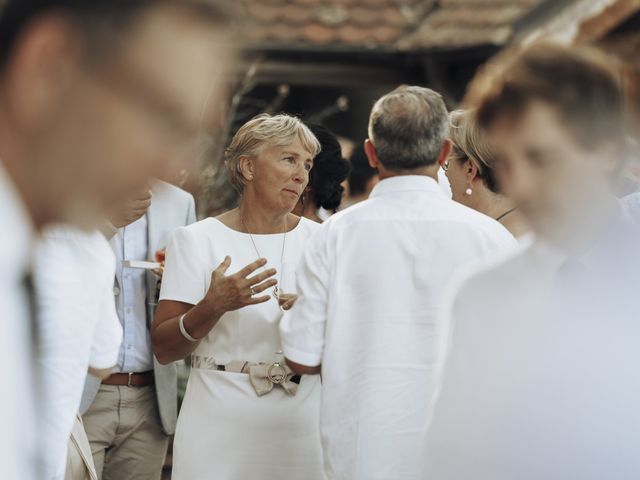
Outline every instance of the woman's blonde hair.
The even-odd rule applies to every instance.
[[[308,127],[297,117],[284,114],[272,115],[264,113],[257,116],[245,123],[235,134],[225,152],[225,162],[232,185],[242,194],[246,181],[240,169],[240,161],[242,157],[258,157],[264,148],[275,146],[285,146],[291,144],[297,137],[305,148],[314,158],[321,150],[320,144]]]
[[[489,189],[494,192],[497,192],[497,184],[494,173],[495,158],[484,133],[480,128],[475,118],[475,112],[472,110],[455,110],[450,113],[449,122],[450,122],[449,137],[453,145],[453,156],[460,161],[465,161],[468,159],[474,163],[478,170],[478,176],[482,178]]]

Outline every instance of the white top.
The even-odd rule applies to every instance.
[[[309,242],[298,272],[299,301],[281,323],[281,334],[286,358],[310,366],[322,364],[323,394],[321,412],[321,430],[327,473],[330,479],[418,479],[419,441],[423,433],[431,390],[431,379],[438,333],[437,319],[443,289],[457,268],[517,245],[513,236],[496,221],[448,199],[434,179],[422,176],[403,176],[383,180],[376,185],[369,199],[332,217]]]
[[[0,437],[0,465],[3,477],[30,480],[36,478],[35,468],[38,462],[39,449],[36,440],[35,426],[38,418],[34,393],[34,374],[30,329],[31,321],[28,298],[24,280],[28,271],[33,240],[33,227],[27,211],[0,161],[0,218],[5,234],[0,237],[0,254],[2,259],[0,273],[0,301],[2,329],[0,336],[0,369],[5,387],[0,398],[0,423],[2,430]]]
[[[620,201],[621,205],[622,205],[626,212],[635,222],[640,223],[640,192],[636,192],[623,197]]]
[[[269,262],[265,268],[276,268],[279,272],[277,277],[281,282],[280,288],[282,292],[293,291],[295,284],[291,279],[308,239],[319,225],[312,221],[302,218],[297,226],[287,234],[284,255],[284,264],[281,265],[283,234],[253,235],[260,256],[255,251],[249,235],[231,229],[215,218],[208,218],[189,226],[176,229],[168,241],[160,299],[196,304],[204,297],[210,285],[212,273],[228,255],[233,259],[227,275],[233,274],[261,257],[267,258]],[[223,315],[207,337],[201,341],[193,354],[214,357],[218,364],[225,364],[231,361],[273,362],[275,358],[275,352],[280,350],[278,323],[282,315],[276,299],[265,303],[248,307]],[[269,289],[264,295],[273,293]]]
[[[118,371],[123,372],[145,372],[153,369],[153,357],[150,334],[150,330],[147,324],[147,279],[146,270],[138,268],[123,267],[123,261],[130,260],[145,260],[149,259],[148,250],[148,222],[147,215],[143,215],[140,219],[124,227],[119,229],[113,240],[116,257],[116,272],[120,293],[116,298],[117,313],[123,328],[124,335],[118,358]]]
[[[639,235],[636,231],[630,235],[606,240],[578,259],[572,259],[540,241],[512,257],[469,275],[455,290],[447,315],[452,325],[448,352],[427,438],[425,479],[452,480],[600,480],[605,479],[628,480],[640,478],[640,321],[640,307],[637,290],[640,283]]]
[[[47,398],[44,418],[40,432],[45,441],[45,469],[43,479],[64,479],[68,442],[75,416],[78,411],[88,368],[105,369],[115,366],[122,337],[122,330],[115,309],[113,294],[113,284],[115,272],[115,257],[109,244],[100,232],[86,233],[71,227],[58,227],[48,229],[36,251],[35,262],[35,280],[41,324],[42,353],[39,360]]]

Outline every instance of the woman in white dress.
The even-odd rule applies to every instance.
[[[313,376],[295,376],[279,358],[280,342],[278,326],[283,310],[290,308],[295,298],[292,286],[281,281],[295,269],[308,239],[318,225],[291,213],[307,184],[314,157],[320,149],[318,141],[299,119],[285,115],[260,115],[241,127],[227,150],[227,165],[232,183],[242,194],[239,207],[214,218],[209,218],[175,231],[168,243],[161,295],[152,330],[154,352],[161,363],[168,363],[191,355],[192,367],[174,441],[173,478],[179,480],[299,480],[323,479],[319,427],[320,380]]]

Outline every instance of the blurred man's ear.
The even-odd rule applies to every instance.
[[[25,131],[46,128],[53,116],[57,117],[64,104],[64,99],[71,90],[77,74],[82,53],[82,42],[79,32],[69,19],[61,15],[49,14],[35,20],[22,34],[7,62],[2,81],[4,96],[3,114],[19,129]]]
[[[375,169],[379,169],[380,163],[377,152],[373,143],[370,139],[366,139],[364,143],[364,151],[367,158],[370,166]]]

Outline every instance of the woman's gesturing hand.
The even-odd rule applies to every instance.
[[[227,256],[224,260],[213,272],[211,276],[211,283],[203,302],[211,308],[219,316],[227,312],[240,309],[246,306],[264,303],[270,299],[270,295],[254,296],[277,285],[277,280],[272,277],[277,273],[275,269],[269,269],[253,275],[256,271],[264,267],[267,263],[267,259],[260,259],[248,265],[234,275],[225,276],[231,262],[231,258]]]

